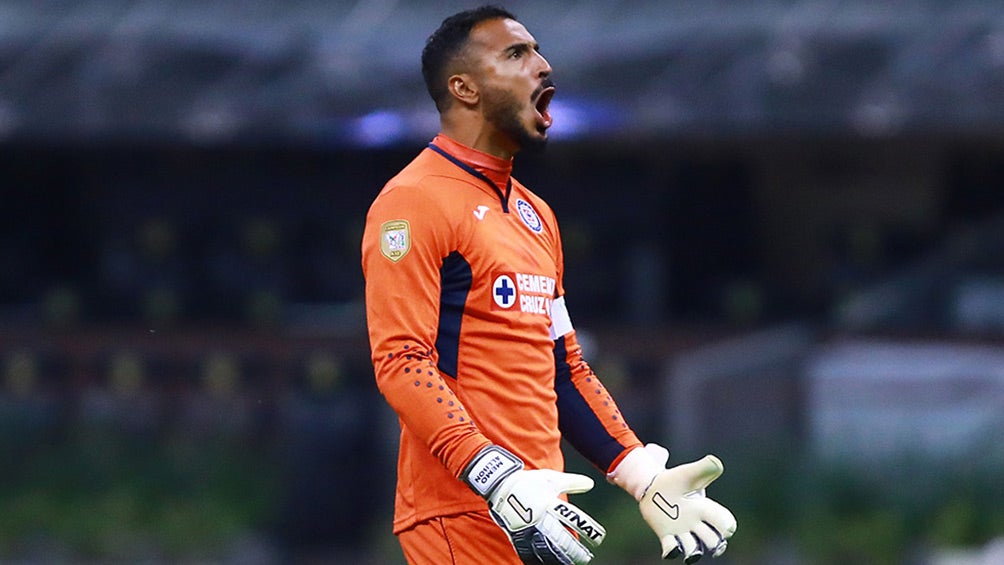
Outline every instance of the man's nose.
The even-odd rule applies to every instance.
[[[537,75],[541,78],[546,78],[552,73],[552,69],[549,63],[538,51],[537,56],[539,59],[540,64],[540,68]]]

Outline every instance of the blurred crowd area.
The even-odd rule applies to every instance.
[[[959,296],[982,280],[989,296],[1001,270],[998,233],[1003,200],[1004,150],[999,139],[922,136],[871,139],[854,137],[808,138],[779,136],[721,141],[639,139],[635,142],[554,144],[545,154],[519,156],[515,175],[548,199],[560,219],[575,319],[602,324],[678,325],[768,323],[802,317],[831,320],[846,301],[897,277],[917,275],[916,285],[931,285],[933,304],[915,309],[915,331],[964,329],[954,310],[964,309]],[[237,145],[207,146],[108,143],[102,144],[17,143],[4,146],[0,166],[4,181],[0,251],[0,314],[14,323],[47,327],[126,323],[165,327],[207,324],[272,327],[316,324],[327,328],[356,323],[363,290],[358,248],[367,206],[383,184],[424,146],[421,142],[380,150]],[[877,321],[870,326],[895,327],[895,320]]]
[[[559,86],[548,150],[516,157],[515,176],[550,202],[562,226],[567,304],[587,357],[642,439],[667,444],[676,463],[716,453],[728,469],[709,492],[733,508],[741,525],[721,563],[984,565],[1004,563],[1004,199],[1004,31],[998,5],[990,0],[626,2],[508,2],[543,46]],[[418,71],[421,45],[446,14],[470,6],[467,2],[330,1],[232,2],[97,0],[77,2],[9,0],[0,4],[0,563],[324,563],[379,565],[404,562],[390,530],[398,425],[373,384],[366,333],[359,249],[366,209],[383,184],[425,146],[439,123]],[[568,467],[598,478],[595,490],[575,501],[608,528],[595,564],[655,563],[658,544],[630,501],[568,449]]]
[[[1001,215],[1004,211],[1004,149],[994,140],[862,139],[778,140],[554,145],[542,154],[519,156],[515,175],[549,200],[561,223],[565,244],[567,301],[590,360],[642,438],[668,444],[679,462],[714,451],[727,462],[715,494],[734,507],[742,526],[724,561],[736,563],[961,563],[961,557],[995,559],[1004,530],[1001,451],[994,440],[1004,428],[1004,305]],[[0,209],[0,446],[0,560],[18,562],[401,563],[391,530],[397,422],[374,386],[365,328],[359,246],[366,209],[385,181],[423,147],[407,145],[383,150],[22,143],[0,150],[3,205]],[[613,531],[598,558],[605,563],[644,563],[658,548],[628,498],[602,482],[579,502]],[[570,450],[569,468],[601,476]]]

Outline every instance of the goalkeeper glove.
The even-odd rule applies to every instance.
[[[550,470],[524,470],[522,460],[497,445],[491,445],[478,453],[460,476],[472,489],[487,500],[492,518],[507,534],[521,560],[527,564],[579,565],[588,563],[594,556],[565,526],[578,533],[581,538],[593,546],[600,545],[605,535],[605,529],[586,513],[558,496],[564,493],[583,493],[593,488],[593,480],[586,476]]]
[[[728,509],[705,495],[705,488],[722,474],[724,467],[717,457],[709,454],[700,460],[666,469],[669,453],[664,447],[649,443],[645,448],[632,450],[608,476],[608,480],[624,489],[638,500],[642,516],[660,539],[663,558],[674,558],[683,555],[686,563],[694,563],[709,551],[715,558],[725,551],[728,539],[733,535],[737,527],[736,519]]]

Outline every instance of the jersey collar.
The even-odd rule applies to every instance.
[[[440,133],[433,139],[432,143],[487,177],[498,187],[505,187],[509,181],[513,168],[513,158],[505,159],[474,149]]]
[[[503,211],[508,213],[508,199],[511,192],[512,182],[511,176],[512,166],[512,159],[506,160],[474,149],[464,145],[440,133],[429,145],[430,149],[438,153],[462,169],[484,182],[499,198]]]

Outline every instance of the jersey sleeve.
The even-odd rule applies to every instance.
[[[609,473],[629,450],[642,445],[620,412],[614,399],[582,356],[582,351],[573,331],[555,340],[555,354],[556,370],[555,385],[560,427],[563,437],[590,462],[605,473]]]
[[[610,472],[630,450],[642,444],[624,418],[611,395],[583,357],[582,349],[577,340],[565,300],[563,281],[563,254],[559,237],[555,242],[555,254],[558,267],[558,281],[555,299],[552,304],[552,335],[554,339],[555,375],[555,386],[560,429],[563,437],[580,453],[595,466],[605,473]]]
[[[441,289],[440,269],[449,253],[454,250],[452,228],[442,209],[417,187],[397,186],[383,192],[374,202],[368,213],[362,243],[362,264],[365,281],[366,315],[375,377],[378,388],[406,427],[429,447],[430,452],[442,462],[457,477],[473,456],[491,442],[475,427],[461,402],[437,369],[438,354],[435,348]]]

